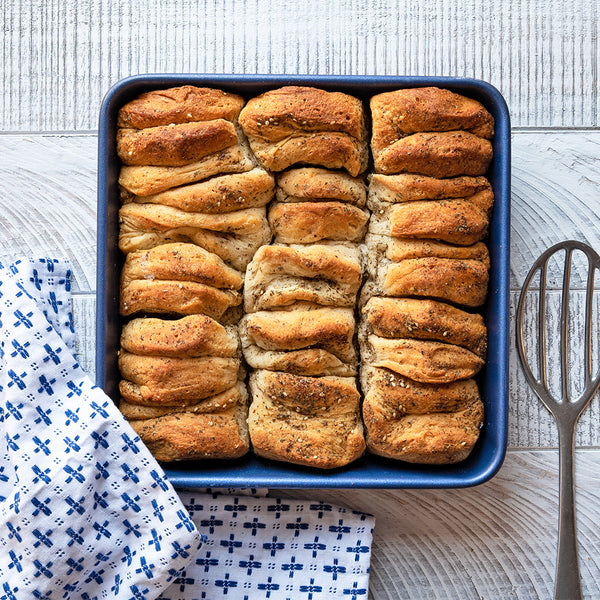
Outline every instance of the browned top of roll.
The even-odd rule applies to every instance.
[[[157,90],[145,93],[122,107],[119,112],[118,121],[118,127],[126,127],[139,129],[174,123],[184,123],[217,119],[236,120],[244,104],[243,98],[238,95],[227,93],[221,90],[208,88],[203,88],[187,85],[163,90]]]
[[[328,131],[345,133],[360,140],[365,138],[365,123],[362,103],[355,97],[339,92],[328,92],[317,88],[296,86],[288,86],[269,91],[248,101],[240,114],[239,121],[246,134],[250,137],[258,138],[267,141],[277,141],[297,132]]]

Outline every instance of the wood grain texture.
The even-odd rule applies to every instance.
[[[166,0],[117,3],[112,0],[0,0],[0,12],[5,31],[0,49],[0,74],[5,87],[0,97],[0,131],[72,131],[96,129],[99,103],[110,86],[127,75],[152,72],[437,75],[481,78],[495,85],[507,98],[514,126],[594,127],[599,125],[600,99],[598,91],[598,3],[585,0],[573,0],[566,11],[561,0],[503,0],[492,4],[483,0],[441,0],[437,2],[346,0],[324,3],[319,0]]]
[[[556,452],[536,452],[514,451],[509,453],[502,469],[490,482],[471,489],[451,490],[270,490],[270,496],[304,499],[319,499],[374,514],[376,522],[372,553],[369,597],[378,600],[476,600],[485,599],[546,600],[553,597],[558,507],[558,464]],[[600,598],[600,538],[597,534],[598,508],[600,504],[600,451],[581,451],[576,454],[576,474],[579,552],[583,597],[587,600]]]

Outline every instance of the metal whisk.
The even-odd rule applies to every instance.
[[[574,479],[573,460],[575,427],[581,414],[596,392],[600,384],[600,371],[593,377],[592,364],[592,308],[595,270],[600,268],[600,257],[591,247],[576,241],[567,241],[555,245],[542,254],[533,265],[525,280],[518,303],[516,332],[518,354],[526,377],[533,390],[553,416],[559,432],[559,526],[558,549],[555,582],[555,600],[576,600],[582,598],[577,548],[574,494]],[[573,251],[581,251],[587,258],[587,279],[585,305],[584,337],[582,341],[584,356],[584,384],[582,393],[575,399],[570,398],[568,352],[569,297]],[[553,397],[548,387],[545,327],[546,319],[546,291],[548,263],[553,255],[565,251],[562,287],[560,325],[560,359],[561,399]],[[537,322],[538,333],[537,346],[537,358],[539,378],[535,377],[528,362],[523,339],[523,319],[525,298],[529,290],[531,281],[539,270],[540,275]]]

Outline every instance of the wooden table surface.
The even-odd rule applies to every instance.
[[[74,302],[79,359],[93,378],[94,374],[97,119],[101,99],[112,84],[127,75],[152,72],[433,75],[473,77],[489,81],[504,94],[510,109],[513,128],[511,287],[510,424],[508,455],[498,475],[486,484],[467,490],[317,491],[286,490],[287,497],[320,498],[376,514],[377,520],[373,549],[370,594],[373,599],[551,599],[556,555],[558,467],[557,434],[550,416],[531,393],[520,370],[514,345],[514,313],[520,287],[535,258],[551,244],[568,238],[586,241],[600,252],[599,4],[588,0],[499,0],[491,4],[482,0],[425,2],[369,0],[205,0],[173,0],[122,2],[114,0],[0,0],[4,36],[0,45],[0,132],[0,262],[26,255],[69,256],[76,279]],[[600,404],[595,397],[576,430],[576,479],[580,563],[584,598],[600,599]]]

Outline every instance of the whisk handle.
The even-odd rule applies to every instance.
[[[578,559],[575,516],[573,455],[574,449],[574,424],[563,422],[563,426],[559,425],[559,523],[558,550],[556,571],[554,600],[580,600],[582,597]]]

